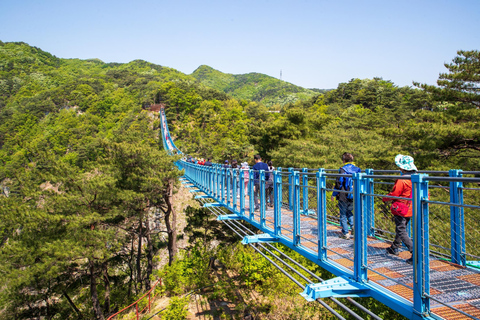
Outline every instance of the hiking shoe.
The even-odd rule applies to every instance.
[[[413,265],[413,257],[410,258],[405,261],[405,262],[410,265]]]
[[[398,249],[394,248],[396,249],[389,247],[386,249],[386,253],[389,254],[397,256],[399,255]]]
[[[348,240],[351,239],[351,235],[349,233],[345,234],[342,233],[341,237],[340,235],[340,238]]]

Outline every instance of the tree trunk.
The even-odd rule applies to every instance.
[[[153,270],[153,262],[154,250],[152,241],[151,236],[149,222],[148,216],[147,214],[145,221],[145,235],[147,243],[147,250],[146,254],[147,260],[147,264],[145,276],[145,289],[146,291],[150,290],[151,286],[150,285],[150,275],[152,274]]]
[[[132,239],[130,255],[128,262],[128,266],[130,270],[130,277],[128,285],[128,288],[127,297],[131,297],[130,296],[132,292],[132,284],[134,280],[133,278],[134,276],[133,260],[134,254],[134,242],[135,238],[133,233],[132,235]]]
[[[172,198],[173,200],[173,179],[170,179],[168,182],[167,188],[164,196],[167,207],[167,211],[165,214],[165,222],[167,230],[168,238],[169,266],[173,263],[175,256],[177,252],[177,246],[176,239],[177,235],[176,222],[176,213],[173,207]],[[170,224],[170,215],[172,219]]]
[[[109,314],[110,312],[110,281],[108,275],[108,264],[109,263],[105,262],[102,264],[103,278],[105,289],[105,297],[104,312],[105,314]]]
[[[93,308],[95,318],[98,320],[103,320],[105,319],[103,315],[98,297],[98,294],[96,285],[96,281],[95,270],[93,261],[89,260],[90,278],[90,289]]]
[[[138,240],[137,259],[136,263],[137,273],[136,289],[137,289],[136,293],[138,294],[142,288],[141,267],[141,258],[142,240],[143,234],[142,230],[143,230],[142,222],[143,218],[141,214],[140,216],[139,227]]]
[[[83,316],[81,312],[76,306],[69,296],[65,290],[64,289],[63,294],[72,308],[73,308],[76,313],[77,313],[78,319],[83,319]]]

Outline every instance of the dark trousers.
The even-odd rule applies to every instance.
[[[395,239],[391,246],[392,249],[396,249],[401,247],[402,243],[403,242],[411,253],[413,250],[413,243],[407,232],[407,226],[410,220],[410,217],[394,216],[394,220],[396,227],[395,231],[396,231]]]
[[[270,181],[269,180],[266,184],[266,200],[270,201],[269,202],[269,205],[272,206],[274,205],[273,200],[274,202],[274,198],[273,183]]]
[[[354,228],[353,205],[353,201],[342,201],[338,200],[338,205],[340,212],[340,217],[339,219],[342,230],[342,232],[345,236],[349,231],[349,224],[352,229]]]
[[[254,200],[255,208],[259,208],[260,204],[259,206],[260,188],[259,184],[254,184]]]

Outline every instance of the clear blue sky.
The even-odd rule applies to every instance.
[[[113,0],[0,0],[0,41],[22,41],[45,50],[60,58],[98,58],[105,62],[125,62],[141,59],[190,74],[199,66],[204,64],[226,73],[241,74],[252,72],[262,73],[278,78],[282,69],[282,80],[308,88],[336,88],[339,83],[355,78],[383,77],[399,86],[412,85],[412,80],[435,85],[439,73],[447,71],[443,64],[452,60],[458,50],[480,50],[480,0],[281,0],[139,0],[133,1]]]

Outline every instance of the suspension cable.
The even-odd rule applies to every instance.
[[[239,236],[243,238],[247,234],[253,235],[255,233],[239,222],[234,220],[221,220]],[[268,243],[265,244],[270,247],[309,274],[313,277],[320,281],[324,281],[322,279],[278,249],[274,246]],[[257,244],[262,248],[272,255],[299,276],[309,283],[313,283],[314,282],[307,278],[297,270],[291,266],[286,262],[266,248],[263,244]],[[256,247],[248,244],[268,260],[288,277],[303,289],[306,287],[298,283],[298,281],[294,280],[291,275],[286,273],[283,269],[262,253]],[[358,319],[363,319],[363,318],[335,298],[330,297],[331,300],[355,318]],[[371,316],[375,319],[382,320],[378,316],[360,304],[347,296],[347,300],[357,307]],[[217,216],[223,214],[222,210],[221,210],[216,207],[209,207],[210,211]],[[320,299],[316,299],[320,304],[326,308],[337,317],[338,313],[330,311],[331,308]],[[230,225],[231,224],[236,226],[237,230],[233,229]],[[202,199],[201,199],[202,204],[208,202]],[[239,232],[243,232],[243,236],[239,233]]]

